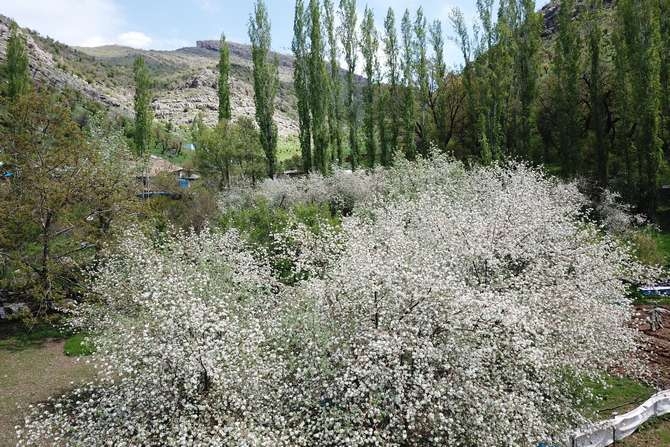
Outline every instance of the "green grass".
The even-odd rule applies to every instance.
[[[29,348],[39,347],[45,342],[49,340],[66,338],[67,334],[63,330],[55,326],[48,324],[43,324],[35,326],[31,328],[25,326],[19,323],[14,324],[8,323],[4,323],[0,334],[0,350],[15,351],[20,351]]]
[[[300,144],[297,136],[282,136],[284,137],[279,137],[277,147],[277,157],[279,164],[291,159],[296,156],[300,156]]]
[[[624,447],[667,447],[670,443],[670,415],[663,416],[651,419],[638,428],[637,432],[616,445]]]
[[[606,419],[612,416],[614,412],[621,414],[634,408],[654,394],[654,389],[638,381],[623,377],[618,377],[607,375],[602,381],[592,380],[587,381],[585,385],[593,390],[594,398],[586,401],[582,407],[582,413],[588,417],[597,420]]]
[[[76,334],[66,340],[64,344],[64,351],[65,355],[70,356],[87,356],[93,354],[95,350],[94,346],[86,340],[87,334]]]
[[[661,232],[657,232],[653,234],[653,238],[655,241],[659,250],[664,257],[666,262],[666,265],[670,263],[670,233]]]

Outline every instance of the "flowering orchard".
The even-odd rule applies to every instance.
[[[93,276],[91,299],[74,313],[72,324],[93,334],[100,380],[35,409],[20,432],[21,444],[88,445],[398,446],[528,446],[562,436],[566,430],[585,422],[576,410],[582,381],[623,362],[635,367],[636,332],[627,325],[630,315],[625,283],[654,273],[638,264],[627,248],[583,216],[587,201],[573,185],[559,183],[524,165],[465,168],[444,158],[367,173],[339,173],[339,177],[265,183],[259,192],[272,200],[299,201],[352,197],[353,215],[343,218],[342,228],[323,228],[317,236],[299,224],[274,237],[306,275],[295,285],[285,285],[274,279],[263,251],[248,248],[243,236],[234,232],[182,234],[161,243],[129,234]],[[313,184],[335,193],[316,197]]]

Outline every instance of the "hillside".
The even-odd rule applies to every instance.
[[[132,67],[134,58],[140,54],[144,57],[156,80],[155,98],[153,105],[156,118],[176,124],[189,124],[199,111],[204,113],[206,123],[212,124],[216,123],[218,101],[216,92],[218,55],[218,42],[206,41],[198,42],[195,47],[183,48],[172,51],[141,50],[118,46],[107,46],[92,48],[78,48],[68,46],[41,35],[37,32],[26,29],[31,72],[37,81],[59,88],[68,87],[125,114],[132,113],[133,92]],[[254,116],[254,110],[250,47],[246,45],[231,43],[232,108],[234,116]],[[285,55],[278,55],[280,62],[279,72],[280,86],[278,95],[276,119],[280,134],[287,135],[297,134],[297,122],[292,81],[292,57]],[[0,15],[0,61],[4,56],[10,21],[7,17]]]

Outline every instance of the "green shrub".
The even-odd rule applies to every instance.
[[[95,349],[91,342],[87,339],[87,335],[80,333],[72,336],[65,341],[64,347],[64,351],[65,355],[70,356],[86,356],[90,355],[95,352]]]

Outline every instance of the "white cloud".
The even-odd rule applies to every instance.
[[[118,35],[117,40],[120,45],[136,48],[148,49],[152,43],[153,39],[142,32],[134,31],[125,32]]]
[[[72,45],[95,45],[111,43],[123,25],[123,18],[120,10],[113,0],[2,0],[2,13],[15,19],[21,26],[25,26],[35,30],[42,34]]]
[[[137,48],[171,49],[186,46],[187,42],[177,39],[162,39],[150,36],[140,31],[126,29],[127,24],[122,10],[115,0],[2,0],[1,13],[10,17],[17,21],[20,26],[27,27],[37,31],[42,35],[51,37],[57,40],[70,45],[87,47],[116,44]],[[198,0],[205,3],[210,0]]]

